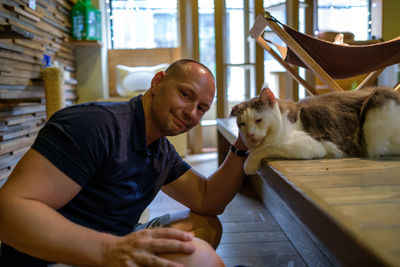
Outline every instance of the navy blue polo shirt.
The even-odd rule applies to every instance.
[[[141,95],[126,102],[112,102],[108,103],[100,102],[86,103],[65,108],[55,113],[40,131],[32,147],[50,161],[59,169],[83,188],[72,200],[59,210],[61,214],[70,220],[79,224],[99,231],[122,235],[130,233],[144,210],[154,198],[162,186],[173,181],[191,168],[178,154],[166,138],[161,138],[146,147],[145,124]]]

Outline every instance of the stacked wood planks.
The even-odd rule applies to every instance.
[[[75,63],[74,46],[69,43],[71,27],[70,20],[70,10],[76,1],[70,0],[36,0],[36,7],[29,8],[29,0],[0,0],[0,7],[0,186],[2,185],[18,161],[29,148],[46,119],[44,84],[40,74],[44,66],[43,62],[44,54],[50,56],[52,63],[56,61],[64,73],[64,86],[66,101],[66,105],[74,104],[77,100],[75,72]]]

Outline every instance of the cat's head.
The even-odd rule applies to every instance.
[[[280,125],[281,121],[281,117],[277,101],[273,93],[269,88],[263,88],[260,95],[249,100],[243,102],[234,106],[231,111],[231,116],[236,117],[236,121],[243,140],[249,149],[255,148],[269,140],[275,138],[276,130]]]

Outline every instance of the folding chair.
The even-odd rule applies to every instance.
[[[334,79],[339,79],[351,77],[366,73],[370,73],[360,84],[355,90],[358,90],[372,83],[386,67],[395,64],[400,63],[400,36],[388,41],[374,44],[364,45],[343,45],[325,41],[299,32],[281,23],[277,20],[266,10],[263,16],[259,15],[250,31],[250,36],[254,39],[282,65],[297,82],[304,86],[307,91],[314,96],[319,93],[305,80],[299,76],[299,75],[290,64],[305,68],[311,71],[332,91],[344,91]],[[274,33],[288,46],[283,47],[264,39],[262,35],[266,26],[269,26]],[[275,45],[278,49],[281,55],[274,51],[268,43]],[[400,83],[395,85],[395,90],[400,90]]]

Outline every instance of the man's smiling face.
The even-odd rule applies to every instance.
[[[154,90],[150,114],[153,126],[157,128],[161,135],[166,136],[178,135],[189,130],[199,123],[205,112],[209,110],[213,100],[215,92],[215,85],[214,80],[207,70],[200,65],[193,63],[185,64],[183,71],[179,74],[171,78],[161,72],[156,75],[164,75],[152,90]]]

